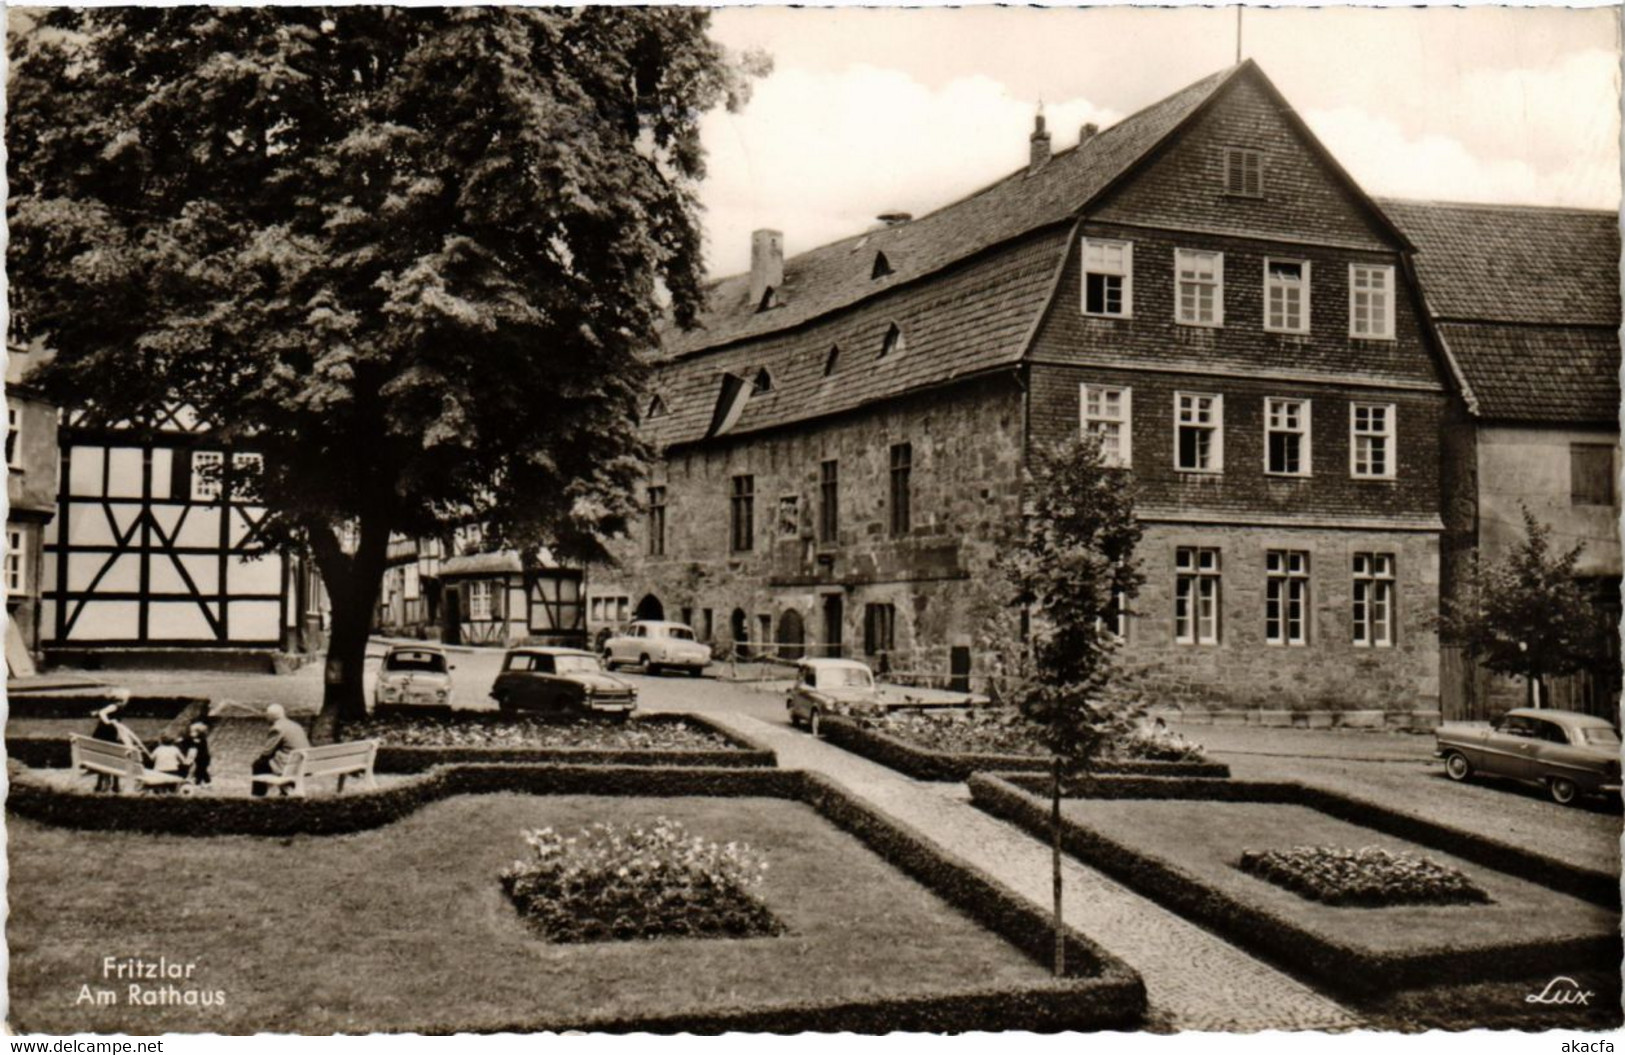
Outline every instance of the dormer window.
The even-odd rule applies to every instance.
[[[651,420],[665,416],[667,409],[665,404],[661,396],[657,394],[652,397],[645,414],[646,420]]]
[[[838,368],[841,351],[838,345],[832,345],[827,354],[823,369],[823,376],[827,377],[833,375]]]
[[[769,371],[764,367],[758,371],[753,381],[752,388],[753,394],[766,394],[774,391],[773,380]]]
[[[874,258],[871,273],[871,280],[876,280],[892,274],[892,268],[884,252],[877,252]]]
[[[891,322],[884,336],[879,358],[885,358],[904,350],[905,344],[901,330],[897,324]]]
[[[1226,195],[1257,198],[1262,196],[1262,152],[1255,149],[1229,147],[1224,150],[1224,169],[1225,191]]]
[[[1117,317],[1128,317],[1132,315],[1132,243],[1127,241],[1095,239],[1091,238],[1083,241],[1083,310],[1086,315]]]

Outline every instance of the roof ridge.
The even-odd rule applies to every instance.
[[[1417,206],[1494,211],[1523,211],[1560,212],[1584,215],[1609,216],[1618,216],[1620,211],[1576,206],[1535,204],[1531,203],[1477,202],[1391,197],[1373,197],[1375,201],[1384,205]]]

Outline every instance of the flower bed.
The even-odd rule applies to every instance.
[[[573,748],[615,750],[710,750],[732,748],[737,745],[714,728],[684,721],[643,718],[618,722],[584,719],[551,720],[533,716],[508,717],[483,714],[430,714],[376,717],[344,723],[342,738],[347,741],[377,739],[385,746],[503,748]]]
[[[1287,850],[1243,851],[1237,866],[1243,871],[1283,887],[1309,899],[1332,905],[1375,907],[1408,904],[1451,904],[1488,903],[1490,897],[1461,871],[1416,854],[1393,852],[1373,845],[1355,849],[1322,846],[1299,846]]]
[[[955,754],[997,754],[1047,756],[1049,752],[1042,739],[1042,729],[1009,707],[992,707],[956,713],[903,712],[877,717],[859,719],[860,724],[935,752]],[[1147,725],[1113,746],[1105,760],[1110,762],[1143,761],[1174,762],[1206,762],[1203,747],[1168,729]]]
[[[570,837],[549,827],[525,833],[529,856],[516,861],[501,873],[502,886],[527,922],[544,938],[559,943],[663,938],[760,937],[781,934],[785,928],[749,889],[760,884],[768,868],[767,859],[746,845],[731,842],[724,846],[690,835],[682,824],[662,816],[647,828],[598,823]]]

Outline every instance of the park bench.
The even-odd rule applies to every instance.
[[[126,790],[123,781],[129,781],[129,789],[136,790],[145,787],[175,785],[185,782],[181,777],[148,769],[142,763],[142,751],[137,747],[70,733],[70,763],[74,771],[85,770],[114,777],[118,782],[114,786],[121,791]]]
[[[318,777],[337,777],[337,791],[342,792],[348,777],[363,777],[370,789],[376,787],[373,769],[379,741],[369,740],[318,746],[293,751],[282,774],[261,774],[253,776],[253,781],[282,789],[285,794],[290,787],[294,794],[304,797],[308,780]]]

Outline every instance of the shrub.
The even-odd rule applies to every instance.
[[[860,725],[909,741],[931,750],[956,754],[1046,755],[1045,730],[1012,707],[998,706],[963,712],[900,713],[874,718],[854,718]],[[1128,728],[1100,752],[1100,761],[1145,761],[1200,762],[1207,760],[1202,746],[1159,724],[1141,722]]]
[[[1357,850],[1323,846],[1302,846],[1284,850],[1261,851],[1243,850],[1238,868],[1309,899],[1332,905],[1376,907],[1409,904],[1442,904],[1489,903],[1490,897],[1461,871],[1421,856],[1369,846]]]
[[[502,885],[528,923],[549,940],[564,943],[680,937],[754,937],[781,934],[784,928],[748,890],[762,881],[769,863],[746,845],[729,842],[725,847],[688,833],[681,823],[661,818],[651,827],[624,828],[603,822],[569,837],[548,827],[524,834],[530,856],[516,861],[501,874]]]

